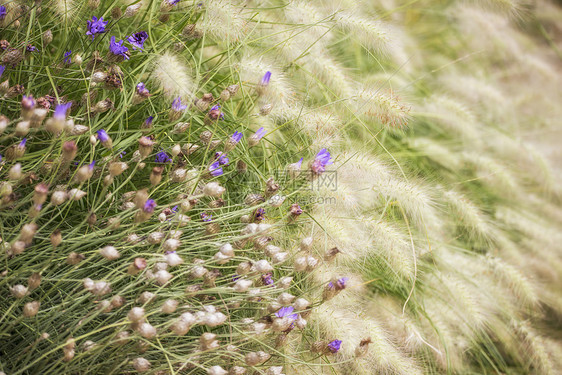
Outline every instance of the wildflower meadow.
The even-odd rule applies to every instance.
[[[0,0],[0,375],[46,374],[273,375],[562,374],[562,3],[551,0]]]

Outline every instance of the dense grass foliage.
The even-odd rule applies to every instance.
[[[53,1],[3,1],[0,10],[0,374],[113,374],[128,373],[236,375],[241,374],[557,374],[562,368],[562,300],[559,289],[562,272],[560,189],[555,137],[560,116],[562,43],[559,5],[546,1],[397,1],[175,0]]]

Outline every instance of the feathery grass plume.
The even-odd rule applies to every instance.
[[[485,183],[491,188],[505,196],[514,197],[521,195],[521,186],[517,180],[504,165],[492,158],[483,154],[479,154],[472,152],[465,152],[461,155],[465,161],[476,169],[476,174],[481,181]]]
[[[476,116],[462,103],[446,96],[434,94],[426,100],[421,110],[424,114],[421,116],[426,116],[445,128],[437,130],[448,135],[448,131],[453,131],[455,135],[460,135],[473,145],[478,144],[483,132]]]
[[[511,292],[517,297],[518,301],[524,305],[533,307],[537,305],[539,300],[536,291],[535,287],[525,275],[516,268],[509,264],[499,258],[488,256],[487,258],[488,262],[497,278],[508,287]]]
[[[250,54],[245,54],[235,66],[239,74],[242,84],[249,87],[259,88],[260,80],[270,71],[271,77],[263,93],[259,99],[259,104],[263,105],[268,104],[272,105],[271,116],[285,118],[294,112],[294,104],[296,98],[294,84],[283,71],[283,69],[274,62],[265,57],[255,57]]]
[[[246,8],[243,3],[239,3],[231,0],[208,0],[203,3],[203,14],[197,21],[195,29],[202,34],[206,34],[218,42],[236,43],[241,41],[250,30],[249,20],[251,15]]]
[[[552,361],[544,344],[543,338],[536,334],[527,322],[513,320],[512,325],[520,339],[520,349],[530,361],[527,365],[534,371],[547,375],[554,374],[554,369],[552,366]]]
[[[468,3],[473,3],[485,9],[489,9],[500,12],[506,14],[510,16],[520,16],[526,6],[525,1],[517,0],[464,0]]]
[[[329,38],[325,37],[331,26],[327,21],[328,17],[322,14],[321,9],[318,9],[309,2],[299,0],[290,2],[284,7],[283,11],[286,21],[293,25],[298,26],[294,32],[295,34],[305,38],[314,43],[325,44]]]
[[[354,107],[356,111],[364,116],[377,119],[380,123],[388,128],[401,128],[407,125],[410,119],[410,107],[401,100],[397,95],[392,92],[387,93],[380,89],[376,90],[366,88],[355,93],[354,101]]]
[[[503,123],[508,119],[513,120],[513,112],[506,109],[512,106],[512,102],[511,98],[504,94],[498,85],[490,83],[494,77],[480,77],[473,73],[470,75],[464,75],[460,72],[456,72],[440,77],[439,81],[442,82],[447,91],[449,97],[452,96],[462,98],[464,103],[469,104],[471,109],[477,112],[479,118],[483,119],[484,122],[493,121],[501,118]]]
[[[403,312],[402,302],[391,296],[377,296],[376,302],[372,300],[368,308],[369,314],[376,317],[381,320],[383,328],[391,334],[393,339],[401,346],[413,354],[419,351],[425,346],[434,352],[435,355],[442,355],[438,351],[427,342],[424,337],[424,333],[421,328],[416,325],[416,317],[412,316],[409,312]]]
[[[337,26],[349,33],[362,44],[366,48],[376,53],[391,56],[400,68],[407,60],[407,55],[404,48],[404,36],[397,27],[386,22],[380,20],[374,15],[370,15],[366,17],[357,9],[335,9],[333,13]]]
[[[341,354],[345,358],[353,358],[355,354],[355,349],[363,339],[370,337],[369,351],[366,356],[350,362],[355,374],[368,374],[374,372],[386,374],[418,374],[422,373],[411,358],[409,358],[392,344],[380,324],[372,318],[367,318],[358,306],[362,306],[359,301],[353,298],[342,297],[328,302],[319,307],[313,319],[321,326],[326,337],[338,337],[343,341]]]
[[[454,171],[460,169],[462,162],[459,156],[455,151],[450,149],[445,145],[438,141],[436,141],[430,138],[419,137],[408,140],[408,144],[413,148],[419,151],[420,156],[426,157],[430,159],[434,162],[440,164],[444,167]]]
[[[517,41],[520,35],[516,29],[512,27],[509,17],[499,14],[492,13],[476,7],[465,5],[458,5],[449,9],[450,14],[456,21],[456,25],[459,31],[465,35],[465,39],[472,51],[478,51],[482,50],[487,51],[486,58],[494,60],[498,62],[507,62],[511,59],[518,60],[523,53],[523,46]],[[493,50],[493,54],[489,52]]]
[[[326,91],[339,98],[349,98],[353,95],[352,85],[353,81],[344,66],[335,59],[322,51],[318,51],[313,54],[308,55],[303,57],[299,62],[308,71],[309,79],[320,81],[321,85],[326,87],[321,91]]]
[[[168,97],[173,98],[180,96],[183,98],[190,98],[193,94],[195,86],[191,78],[190,70],[180,57],[168,51],[154,59],[153,74],[154,79]]]
[[[449,205],[453,210],[455,216],[454,217],[459,219],[454,221],[455,225],[465,229],[470,238],[477,241],[481,241],[482,240],[488,243],[493,243],[497,236],[497,230],[489,218],[487,218],[485,214],[479,210],[477,206],[470,201],[467,197],[457,192],[451,190],[443,193]]]

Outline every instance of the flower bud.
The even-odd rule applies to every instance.
[[[120,258],[120,254],[116,248],[112,246],[107,246],[99,250],[100,255],[109,260],[114,260]]]
[[[86,196],[87,193],[79,189],[73,188],[75,189],[71,189],[68,193],[68,198],[75,201],[79,201],[81,199]]]
[[[175,335],[182,336],[188,333],[191,327],[187,322],[180,319],[177,319],[170,327],[170,329]]]
[[[25,304],[23,310],[23,315],[26,317],[31,317],[35,316],[38,312],[40,307],[40,302],[38,301],[34,301]]]
[[[53,34],[51,30],[49,29],[44,32],[42,37],[43,41],[43,43],[45,46],[51,43],[53,39]]]
[[[235,291],[240,293],[245,292],[252,286],[253,282],[250,280],[242,279],[238,279],[240,280],[237,280],[234,286],[234,289]]]
[[[145,338],[150,339],[156,337],[157,333],[156,328],[154,327],[150,324],[146,322],[140,324],[137,330],[138,330],[139,334]]]
[[[140,3],[133,4],[127,7],[123,15],[124,18],[129,18],[135,16],[138,12],[142,6],[142,2],[138,2]]]
[[[15,298],[21,298],[25,297],[28,293],[28,288],[20,284],[18,284],[14,286],[9,288],[11,290],[10,291]]]
[[[157,296],[153,293],[148,291],[146,291],[142,293],[141,294],[137,300],[139,304],[147,304],[153,302],[156,297]]]
[[[72,161],[75,157],[77,153],[78,149],[76,143],[73,141],[66,141],[68,142],[64,142],[62,149],[62,154],[63,160],[67,162]]]
[[[118,176],[124,172],[128,167],[127,163],[123,162],[113,162],[109,164],[109,172],[112,177]]]
[[[51,198],[51,204],[55,206],[57,206],[62,204],[67,201],[68,195],[66,191],[56,191],[52,193]]]
[[[82,125],[75,125],[70,133],[72,135],[81,135],[86,133],[89,129],[89,127]]]
[[[70,265],[75,265],[79,263],[86,258],[85,257],[83,254],[79,254],[75,252],[71,252],[68,256],[66,260],[66,263]]]
[[[152,152],[154,144],[154,141],[148,137],[141,137],[138,142],[139,144],[139,151],[141,156],[141,160],[144,159],[149,156]]]
[[[291,304],[295,298],[295,296],[285,292],[283,292],[278,296],[277,300],[281,306],[287,306]]]
[[[165,270],[160,270],[154,274],[154,277],[157,283],[162,286],[168,283],[168,281],[174,276]]]
[[[179,304],[179,302],[175,300],[171,299],[169,299],[165,301],[161,308],[162,312],[168,314],[175,312]]]
[[[33,223],[24,224],[20,232],[19,240],[22,241],[27,244],[30,244],[38,228],[37,224]]]
[[[213,182],[208,183],[204,186],[203,190],[203,194],[207,196],[218,198],[227,190],[225,188],[220,186],[218,182],[213,181]]]
[[[129,312],[126,317],[133,322],[138,323],[144,321],[145,312],[143,308],[139,307],[133,307]]]
[[[29,133],[30,125],[30,121],[21,121],[16,124],[15,131],[15,135],[18,136],[25,136]]]
[[[31,290],[33,290],[37,288],[41,283],[41,277],[40,273],[33,273],[28,279],[28,288]]]
[[[265,273],[273,271],[273,267],[271,266],[267,260],[258,260],[254,265],[255,269],[260,273]]]
[[[172,267],[182,264],[184,261],[174,250],[173,252],[167,253],[164,257],[167,263]],[[171,240],[167,240],[166,242],[170,241]],[[174,240],[172,241],[176,241],[178,240]]]
[[[271,355],[262,351],[258,351],[260,352],[251,352],[246,354],[245,359],[245,363],[249,366],[255,366],[263,363],[268,360],[271,356]]]
[[[207,370],[207,374],[210,375],[228,375],[228,371],[224,370],[221,366],[216,365],[211,367]]]
[[[162,166],[155,166],[152,170],[150,177],[150,181],[153,186],[158,185],[161,181],[162,177],[162,173],[164,169],[164,167]]]

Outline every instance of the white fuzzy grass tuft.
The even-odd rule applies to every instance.
[[[205,8],[203,15],[196,25],[196,29],[202,33],[207,35],[219,42],[240,42],[249,30],[249,25],[245,9],[242,5],[237,2],[229,0],[208,0],[204,2]]]
[[[186,99],[192,97],[195,86],[191,78],[191,72],[187,65],[177,56],[169,52],[165,52],[154,61],[153,77],[168,97],[172,98],[179,96]]]
[[[345,68],[332,57],[319,51],[317,52],[306,56],[302,59],[302,63],[308,72],[311,79],[314,80],[318,79],[332,94],[339,98],[345,99],[350,98],[353,92],[352,87],[353,81]]]
[[[519,0],[464,0],[468,3],[473,3],[483,8],[496,11],[512,16],[519,16],[523,10],[526,2]]]
[[[391,343],[379,322],[367,317],[361,309],[361,301],[354,298],[343,298],[336,301],[330,301],[319,307],[314,317],[314,321],[318,323],[327,337],[337,337],[343,341],[341,352],[342,359],[353,358],[355,350],[361,340],[370,337],[372,342],[369,346],[369,351],[366,357],[359,359],[355,359],[349,363],[353,367],[352,374],[371,374],[375,372],[381,374],[394,374],[413,375],[422,373],[411,358],[409,358]]]
[[[482,133],[481,126],[478,122],[477,118],[466,105],[448,96],[435,94],[428,98],[421,109],[425,115],[444,127],[443,132],[446,133],[449,131],[453,132],[452,136],[456,135],[461,137],[473,144],[478,141]]]
[[[406,126],[410,119],[410,107],[400,99],[400,97],[392,92],[385,92],[378,90],[366,88],[356,93],[354,104],[358,113],[371,118],[376,118],[382,124],[390,128],[400,128]]]
[[[338,10],[334,11],[334,18],[338,26],[360,42],[366,48],[376,53],[391,56],[396,62],[400,66],[406,62],[407,58],[407,54],[404,47],[404,37],[398,28],[384,21],[378,20],[376,16],[371,15],[368,17],[361,15],[358,10],[351,10],[348,8],[345,10]]]
[[[479,154],[472,152],[467,152],[462,155],[464,160],[475,167],[476,173],[480,180],[484,182],[492,188],[499,192],[504,196],[508,196],[513,197],[521,194],[521,185],[507,168],[499,162],[490,157],[483,154]]]
[[[457,170],[461,165],[461,160],[458,154],[451,150],[444,144],[441,142],[436,141],[430,138],[420,137],[422,138],[413,138],[408,140],[409,145],[419,151],[420,155],[424,156],[441,165],[451,170]]]
[[[518,301],[524,305],[531,306],[537,306],[539,299],[535,287],[525,275],[516,268],[509,264],[499,258],[491,257],[487,257],[490,266],[491,266],[495,276],[503,283],[507,286],[510,291],[517,297]]]
[[[471,237],[476,240],[483,240],[487,242],[493,242],[497,236],[497,228],[495,228],[491,220],[472,202],[465,196],[454,191],[446,191],[444,195],[449,205],[459,220],[454,220],[454,224],[463,226]]]
[[[238,72],[243,85],[250,87],[257,87],[260,81],[267,71],[271,72],[271,79],[264,93],[259,100],[259,104],[273,104],[271,115],[284,118],[289,117],[295,113],[296,109],[294,105],[295,95],[295,90],[293,84],[284,72],[282,68],[268,58],[264,57],[253,56],[247,53],[235,67]]]

